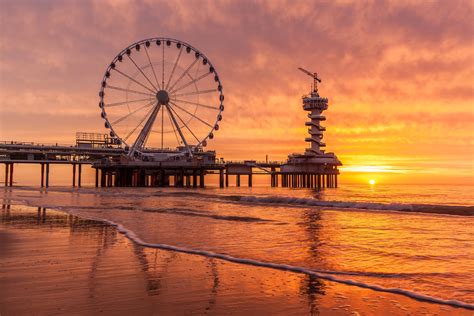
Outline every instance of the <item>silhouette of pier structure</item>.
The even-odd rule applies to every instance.
[[[14,186],[14,165],[24,165],[29,164],[40,165],[40,187],[50,187],[50,170],[52,165],[71,165],[71,183],[73,187],[82,187],[82,171],[85,166],[95,168],[95,187],[118,187],[122,186],[139,187],[161,187],[166,186],[189,187],[205,187],[205,176],[214,174],[219,176],[219,187],[225,187],[232,186],[229,180],[230,176],[235,176],[235,186],[253,186],[253,176],[266,176],[270,178],[269,184],[273,187],[314,188],[337,187],[337,170],[325,165],[317,172],[282,172],[282,167],[288,162],[248,160],[244,161],[221,161],[217,160],[212,163],[194,165],[138,162],[120,163],[120,158],[127,152],[121,147],[91,147],[71,146],[55,144],[42,144],[18,142],[0,142],[0,163],[4,163],[4,186]]]
[[[252,160],[229,162],[216,159],[216,151],[204,150],[209,140],[213,139],[220,128],[224,107],[223,85],[215,67],[203,53],[187,43],[171,38],[150,38],[134,43],[118,53],[107,67],[100,86],[99,95],[100,115],[109,134],[77,133],[75,146],[13,142],[0,142],[0,162],[5,164],[5,186],[12,186],[14,182],[14,165],[29,164],[41,164],[41,187],[50,187],[50,166],[57,164],[72,164],[72,187],[82,186],[82,167],[86,164],[95,169],[95,187],[163,187],[172,185],[180,187],[204,187],[206,175],[218,174],[220,187],[229,186],[229,176],[236,176],[236,186],[241,186],[241,178],[246,178],[248,187],[253,187],[253,176],[260,174],[269,175],[271,187],[314,188],[337,187],[338,166],[342,164],[333,153],[326,153],[323,149],[326,145],[322,140],[325,129],[320,123],[326,119],[321,113],[328,108],[328,99],[319,96],[317,86],[321,80],[316,73],[299,68],[314,79],[314,90],[308,95],[303,97],[303,109],[309,112],[307,124],[309,136],[305,139],[311,146],[302,154],[291,154],[285,162],[259,162]]]

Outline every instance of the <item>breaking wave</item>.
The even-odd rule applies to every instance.
[[[373,210],[382,210],[403,211],[427,213],[432,213],[470,216],[474,216],[474,206],[462,206],[419,204],[380,203],[345,201],[323,201],[310,198],[304,198],[281,196],[233,196],[228,198],[237,201],[252,203],[265,203],[291,205],[314,206],[325,207],[344,208]]]

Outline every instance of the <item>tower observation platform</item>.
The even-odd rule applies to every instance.
[[[310,76],[314,79],[314,85],[311,93],[302,97],[303,106],[303,110],[307,111],[309,120],[305,124],[308,128],[309,137],[304,140],[310,144],[303,154],[295,153],[289,155],[286,163],[281,166],[281,171],[283,186],[296,187],[337,187],[337,176],[339,173],[338,166],[343,165],[334,153],[323,150],[326,146],[322,139],[326,128],[320,124],[327,119],[321,114],[328,109],[328,98],[321,97],[318,92],[317,83],[322,81],[316,73],[312,73],[302,68],[298,68],[302,71]]]

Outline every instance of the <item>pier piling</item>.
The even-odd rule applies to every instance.
[[[201,168],[200,173],[200,187],[203,188],[205,187],[204,178],[204,172]]]
[[[223,188],[224,186],[224,171],[225,170],[221,169],[219,171],[219,184],[220,188]]]
[[[41,166],[41,178],[40,183],[42,189],[44,186],[44,171],[45,173],[44,163],[42,163]]]
[[[14,165],[12,162],[10,165],[10,181],[9,179],[10,188],[13,184],[13,177]]]
[[[8,182],[9,178],[9,163],[6,163],[5,166],[5,179],[4,183],[5,187],[8,186],[9,180]]]
[[[81,180],[82,168],[82,164],[78,164],[78,187],[81,187]]]
[[[73,187],[77,186],[76,185],[76,165],[74,162],[72,165],[73,169],[72,184]]]
[[[46,180],[45,187],[48,188],[49,186],[49,163],[46,163]]]

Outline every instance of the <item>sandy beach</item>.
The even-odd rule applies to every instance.
[[[411,314],[423,315],[440,314],[470,315],[473,311],[414,300],[403,296],[379,292],[322,280],[299,274],[226,262],[221,260],[142,247],[135,244],[111,226],[98,222],[83,219],[50,209],[5,205],[1,212],[0,233],[0,315],[50,314],[196,314],[311,314],[364,315]]]

